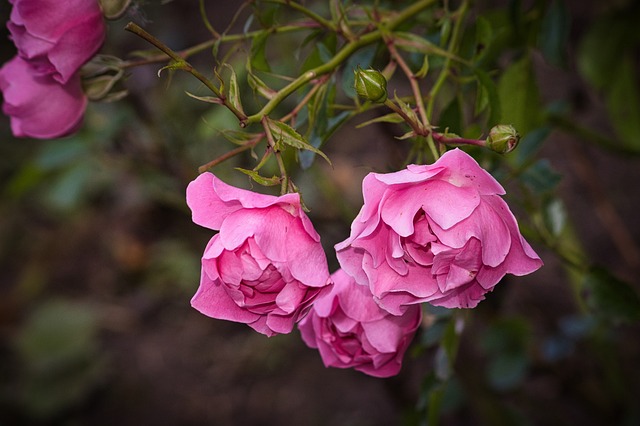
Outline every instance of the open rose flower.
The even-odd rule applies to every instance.
[[[541,267],[542,261],[520,234],[516,220],[501,196],[505,192],[500,184],[468,155],[458,148],[446,153],[432,165],[410,165],[404,170],[387,174],[370,173],[363,181],[364,205],[352,224],[350,237],[336,246],[338,260],[342,268],[360,284],[368,285],[379,305],[394,315],[403,314],[409,305],[424,302],[449,308],[474,308],[505,274],[525,275]]]
[[[39,74],[50,75],[57,82],[64,84],[71,80],[82,65],[88,61],[99,49],[105,37],[105,26],[98,0],[9,0],[13,5],[9,21],[7,25],[20,56],[29,61]]]
[[[18,137],[55,138],[76,131],[81,123],[86,106],[87,100],[82,90],[79,75],[64,84],[57,83],[48,75],[38,75],[21,57],[17,56],[0,68],[0,88],[4,97],[3,112],[11,117],[11,128],[14,135]]]
[[[352,368],[375,377],[389,377],[395,375],[400,371],[404,354],[421,322],[422,314],[419,306],[410,306],[402,316],[391,315],[376,304],[368,287],[359,285],[348,275],[341,268],[332,275],[334,285],[331,292],[319,297],[314,304],[310,314],[298,324],[304,342],[310,347],[318,349],[326,367]]]
[[[307,314],[314,299],[324,290],[329,290],[331,284],[325,255],[318,235],[301,207],[299,195],[292,193],[277,197],[255,193],[227,185],[210,173],[203,173],[187,187],[187,202],[192,211],[194,223],[220,232],[212,237],[206,248],[202,260],[202,270],[200,286],[192,300],[192,306],[207,316],[248,324],[257,331],[269,336],[279,333],[290,333],[296,323]]]

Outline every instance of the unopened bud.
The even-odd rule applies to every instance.
[[[501,154],[505,154],[511,152],[517,145],[520,139],[519,135],[514,127],[510,125],[495,125],[490,131],[489,135],[486,140],[486,146],[490,149]]]
[[[382,103],[386,101],[387,97],[387,81],[383,75],[378,71],[371,69],[364,70],[359,67],[354,72],[354,86],[356,91],[359,96],[375,103]]]
[[[114,20],[119,18],[125,13],[131,2],[131,0],[99,0],[102,10],[103,14],[106,19]]]

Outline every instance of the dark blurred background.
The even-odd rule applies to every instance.
[[[85,119],[87,126],[75,136],[55,141],[17,140],[11,136],[7,116],[0,120],[0,425],[132,425],[136,424],[181,425],[384,425],[417,423],[415,407],[422,407],[422,378],[433,369],[435,350],[409,350],[400,376],[379,380],[351,370],[324,369],[318,353],[302,344],[298,332],[269,339],[242,325],[210,319],[190,308],[189,301],[199,284],[199,257],[212,233],[193,224],[183,198],[186,186],[197,174],[197,166],[233,148],[215,130],[235,119],[225,111],[187,97],[183,92],[205,93],[189,75],[156,76],[157,65],[132,69],[125,84],[131,94],[124,102],[91,104]],[[547,247],[533,241],[546,266],[531,276],[505,279],[470,315],[455,368],[459,376],[447,386],[442,421],[446,425],[567,425],[639,424],[640,336],[637,323],[604,322],[586,312],[570,272]],[[552,172],[553,190],[564,207],[573,236],[587,257],[640,291],[640,217],[640,151],[602,144],[556,117],[537,156],[548,161],[544,182]],[[608,112],[611,104],[607,87],[597,87],[577,71],[579,49],[608,47],[606,42],[584,47],[585,37],[614,37],[608,41],[631,55],[634,87],[639,85],[638,36],[616,39],[615,22],[640,23],[634,2],[568,2],[566,9],[570,24],[566,45],[566,64],[559,66],[534,53],[535,77],[544,105],[560,101],[570,107],[569,121],[604,135],[617,132]],[[349,223],[361,205],[360,182],[368,170],[391,170],[404,160],[408,149],[393,138],[397,129],[382,127],[359,130],[350,121],[325,146],[334,168],[319,164],[297,180],[334,269],[336,262],[331,246],[349,234]],[[110,24],[105,53],[120,54],[149,47],[122,29],[132,19],[177,50],[206,39],[196,0],[168,2],[148,1],[133,7],[125,18]],[[207,1],[213,26],[224,29],[236,8],[233,2]],[[230,167],[252,162],[248,155],[213,169],[226,182],[249,188],[248,181]],[[15,52],[3,27],[0,34],[1,60],[8,60]],[[478,10],[514,7],[515,2],[477,1]],[[206,53],[193,61],[204,70],[212,66]],[[7,21],[11,5],[0,3],[0,19]],[[540,2],[522,2],[523,10],[534,10]],[[612,25],[593,36],[594,26]]]

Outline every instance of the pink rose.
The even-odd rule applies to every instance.
[[[192,211],[194,223],[220,232],[211,239],[206,248],[202,260],[202,272],[200,286],[192,300],[192,306],[207,316],[248,324],[257,331],[268,336],[291,332],[295,323],[307,314],[311,304],[321,291],[330,287],[330,281],[326,258],[318,235],[301,207],[299,194],[291,193],[279,197],[259,194],[229,186],[210,173],[203,173],[187,187],[187,203]]]
[[[7,25],[20,56],[29,61],[39,74],[52,75],[55,81],[64,84],[75,78],[76,71],[98,51],[105,37],[105,26],[98,0],[9,0],[14,5]]]
[[[525,275],[541,267],[542,261],[520,234],[516,220],[501,196],[505,192],[500,184],[468,155],[458,148],[446,153],[432,165],[410,165],[404,170],[387,174],[370,173],[363,181],[364,205],[352,224],[350,238],[336,245],[338,259],[343,269],[360,284],[368,285],[379,305],[394,315],[402,314],[409,305],[424,302],[449,308],[474,308],[505,274]]]
[[[65,84],[58,83],[49,75],[38,75],[30,65],[20,57],[16,56],[0,68],[0,88],[4,97],[3,112],[11,118],[11,127],[14,135],[20,137],[31,137],[47,139],[62,136],[76,131],[81,124],[87,101],[82,89],[79,75],[76,75]]]
[[[382,309],[376,304],[370,291],[366,286],[359,285],[341,269],[332,274],[334,285],[330,293],[323,295],[316,300],[309,315],[300,322],[299,327],[304,342],[310,347],[318,349],[326,367],[352,368],[375,377],[388,377],[399,374],[404,354],[421,322],[422,314],[420,306],[410,306],[402,316],[395,316]]]

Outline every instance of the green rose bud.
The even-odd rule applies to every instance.
[[[99,0],[102,10],[103,14],[106,19],[114,20],[119,18],[125,13],[131,2],[131,0]]]
[[[354,72],[354,86],[356,91],[359,96],[375,103],[382,103],[386,101],[387,97],[387,82],[384,76],[378,71],[371,69],[364,70],[359,67]]]
[[[501,154],[505,154],[511,152],[517,145],[520,139],[519,135],[514,127],[510,125],[495,125],[490,131],[489,135],[486,140],[486,146],[490,149]]]

